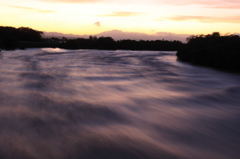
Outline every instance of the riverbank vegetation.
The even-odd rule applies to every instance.
[[[139,40],[139,41],[127,39],[115,41],[113,38],[109,37],[98,37],[100,38],[90,36],[88,39],[83,38],[73,39],[68,40],[64,43],[61,43],[60,46],[61,48],[74,49],[86,49],[113,50],[118,50],[116,49],[123,50],[151,50],[158,51],[156,50],[167,51],[172,51],[177,50],[183,45],[182,42],[178,41],[173,41],[159,40],[151,41]]]
[[[18,28],[10,27],[6,27],[0,26],[0,48],[5,49],[12,49],[21,48],[21,42],[27,42],[25,41],[31,42],[35,42],[35,43],[43,41],[42,40],[42,38],[43,32],[34,30],[28,27],[22,27]]]
[[[240,72],[240,37],[237,35],[232,34],[230,35],[220,35],[220,33],[216,32],[214,32],[214,33],[206,35],[198,35],[187,38],[187,44],[185,44],[182,48],[178,50],[177,54],[177,58],[182,61],[189,62],[193,64],[213,67],[219,69],[231,71],[236,71]]]
[[[124,50],[149,50],[174,51],[179,49],[183,44],[182,42],[178,41],[156,40],[152,41],[144,40],[130,40],[132,39],[115,40],[111,37],[103,37],[89,36],[89,38],[84,38],[68,39],[64,37],[60,38],[53,37],[51,38],[43,38],[43,32],[34,30],[30,28],[26,27],[15,28],[13,27],[0,27],[0,48],[5,49],[18,49],[33,48],[52,47],[56,47],[68,49],[94,49],[111,50],[115,50],[119,49]]]

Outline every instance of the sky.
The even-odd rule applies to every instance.
[[[165,35],[178,35],[180,36],[185,35],[208,34],[216,31],[223,34],[230,33],[240,33],[240,0],[23,0],[0,0],[0,26],[8,26],[19,27],[23,26],[32,28],[36,30],[48,32],[57,32],[66,34],[87,35],[101,35],[101,33],[107,33],[116,35],[122,33],[134,35],[147,35],[156,37]]]

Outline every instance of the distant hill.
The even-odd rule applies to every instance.
[[[64,37],[70,39],[81,38],[85,37],[84,36],[72,34],[67,34],[56,32],[44,32],[44,33],[43,37],[46,38],[52,38],[50,37],[60,38]]]
[[[119,30],[113,30],[109,31],[106,31],[98,34],[90,35],[83,35],[67,34],[56,32],[44,32],[44,37],[48,38],[51,37],[61,38],[64,37],[69,39],[80,38],[88,38],[89,36],[104,37],[111,37],[115,40],[131,39],[132,40],[166,40],[171,41],[176,40],[184,42],[186,42],[186,38],[190,36],[189,34],[177,34],[166,32],[157,32],[153,34],[148,34],[136,32],[126,32]]]

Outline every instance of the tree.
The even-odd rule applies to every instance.
[[[190,62],[194,64],[202,65],[222,69],[236,71],[240,71],[240,37],[236,35],[227,35],[221,36],[219,32],[212,32],[214,33],[202,36],[192,36],[188,38],[188,40],[187,44],[182,47],[182,48],[178,50],[177,55],[178,59],[182,61]]]
[[[34,30],[28,27],[20,27],[19,29],[18,27],[19,35],[19,40],[22,41],[41,41],[43,33],[44,32]]]

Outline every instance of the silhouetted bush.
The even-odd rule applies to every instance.
[[[42,40],[42,36],[43,32],[34,30],[28,27],[21,27],[19,28],[18,29],[18,37],[19,39],[17,40],[21,41],[25,41],[40,42]]]
[[[62,39],[56,38],[47,38],[43,39],[42,36],[43,32],[34,30],[28,27],[22,27],[18,28],[10,27],[6,27],[0,26],[0,47],[4,49],[14,49],[18,48],[22,49],[26,48],[43,47],[57,47],[69,49],[97,49],[114,50],[118,49],[129,50],[150,50],[171,51],[178,50],[183,44],[179,41],[170,41],[162,40],[148,41],[142,40],[138,41],[134,40],[120,40],[116,41],[111,37],[98,37],[100,38],[90,36],[88,39],[83,38],[73,39],[67,39],[63,37]]]
[[[19,47],[18,42],[23,41],[37,42],[41,42],[42,38],[42,36],[43,32],[37,31],[27,27],[13,28],[15,27],[6,27],[0,26],[0,47],[4,49],[15,49]],[[22,45],[21,47],[23,47]]]
[[[187,39],[188,42],[182,48],[178,50],[177,55],[178,59],[183,61],[190,62],[194,64],[208,66],[221,69],[236,71],[240,71],[240,37],[236,35],[227,35],[221,36],[219,32],[214,32],[214,33],[206,35],[202,35],[192,36],[188,38]]]
[[[125,40],[121,40],[115,41],[113,38],[109,37],[98,37],[100,38],[90,36],[89,39],[80,38],[67,40],[66,42],[60,44],[61,49],[62,48],[71,49],[97,49],[114,50],[118,49],[125,50],[151,50],[158,51],[156,50],[165,51],[172,51],[177,50],[183,45],[182,42],[178,41],[167,41],[163,40],[147,41],[141,40],[139,41],[127,39]]]
[[[116,43],[113,39],[112,37],[101,37],[97,39],[97,49],[102,49],[113,50],[118,49],[116,47]]]
[[[3,45],[5,49],[10,50],[16,49],[18,46],[18,42],[16,38],[16,37],[9,35],[7,37],[6,35],[3,39]]]

